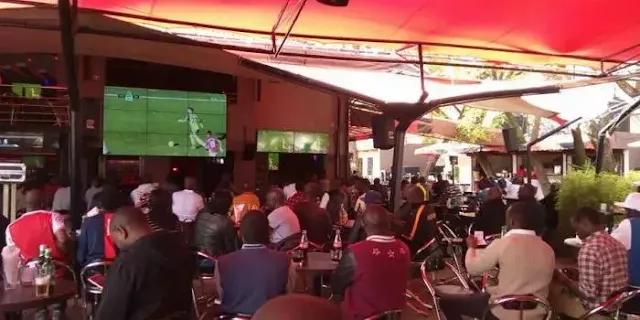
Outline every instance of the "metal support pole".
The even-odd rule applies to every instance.
[[[607,135],[613,133],[620,123],[630,116],[640,105],[640,98],[624,110],[614,119],[601,129],[598,134],[598,143],[596,151],[596,174],[600,173],[602,169],[604,157],[604,145],[605,139]]]
[[[531,163],[532,151],[532,147],[536,144],[544,140],[562,130],[580,120],[583,117],[578,117],[550,131],[543,135],[538,138],[531,141],[526,145],[526,152],[525,167],[527,171],[527,184],[531,185],[532,172]]]
[[[70,109],[69,159],[69,169],[70,197],[71,203],[70,214],[74,223],[74,227],[78,227],[83,209],[82,203],[80,173],[80,142],[81,119],[80,110],[80,101],[77,76],[75,46],[74,39],[74,27],[72,5],[69,0],[58,0],[58,6],[60,25],[60,30],[63,58],[67,80]]]
[[[395,129],[394,136],[394,149],[392,169],[393,171],[393,179],[394,183],[391,196],[392,202],[392,207],[394,208],[394,212],[397,212],[402,202],[402,193],[401,186],[403,174],[403,157],[406,132],[413,119],[409,120],[400,120]]]

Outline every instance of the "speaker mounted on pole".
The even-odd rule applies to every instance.
[[[392,149],[394,146],[394,140],[393,136],[394,128],[394,119],[387,117],[383,115],[376,115],[372,117],[371,122],[373,143],[374,147],[379,149],[386,150]]]

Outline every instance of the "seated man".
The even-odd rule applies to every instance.
[[[113,212],[121,206],[119,199],[120,195],[115,188],[107,187],[96,194],[94,203],[97,210],[91,210],[87,215],[83,222],[77,245],[77,259],[80,266],[84,266],[94,261],[101,260],[111,260],[115,259],[116,253],[116,249],[112,239],[108,232],[109,223]]]
[[[329,237],[332,231],[333,225],[331,218],[326,210],[321,208],[319,205],[322,194],[321,186],[318,183],[310,182],[305,185],[305,198],[294,206],[293,210],[298,218],[301,230],[307,230],[308,240],[318,245],[322,245],[329,241]]]
[[[26,212],[7,226],[5,235],[7,246],[16,246],[20,251],[21,256],[25,261],[39,257],[39,247],[43,244],[50,248],[52,259],[62,262],[67,262],[66,249],[65,251],[67,238],[63,216],[56,212],[43,210],[45,197],[41,189],[31,189],[25,194]],[[53,305],[52,320],[62,319],[64,313],[65,303]],[[36,312],[35,317],[36,320],[46,319],[47,315],[47,309],[41,309]]]
[[[267,194],[265,207],[269,213],[268,216],[269,225],[271,229],[271,243],[275,244],[295,234],[299,234],[301,231],[300,224],[296,215],[291,209],[290,207],[285,205],[286,197],[282,189],[276,188],[272,188]]]
[[[243,219],[244,215],[250,211],[260,209],[260,201],[257,195],[253,191],[249,184],[245,183],[243,186],[243,193],[240,194],[234,197],[233,200],[230,214],[233,221],[237,224]]]
[[[425,188],[421,185],[417,185],[408,190],[407,201],[401,209],[409,212],[407,220],[404,224],[401,233],[401,239],[407,243],[413,256],[422,247],[429,241],[435,237],[436,233],[436,216],[427,205],[429,197]]]
[[[509,230],[503,238],[494,241],[481,252],[477,248],[477,239],[472,235],[468,236],[467,243],[469,248],[466,254],[465,261],[467,271],[472,275],[481,275],[491,271],[499,265],[498,286],[488,288],[489,294],[481,293],[456,296],[450,295],[441,298],[440,303],[443,312],[448,320],[462,319],[462,315],[470,317],[481,318],[489,303],[489,298],[494,299],[507,295],[515,294],[522,295],[534,295],[542,299],[547,298],[555,267],[555,256],[551,247],[535,234],[536,212],[525,202],[517,202],[507,209],[506,223]],[[497,306],[486,318],[491,319],[516,319],[518,311],[506,310]],[[525,311],[526,318],[539,318],[543,311],[539,309]],[[459,308],[462,304],[466,308]]]
[[[346,249],[342,258],[332,277],[332,293],[338,299],[343,299],[342,308],[346,319],[363,319],[382,312],[405,308],[405,292],[410,270],[410,253],[407,246],[401,241],[394,239],[391,227],[391,215],[382,206],[368,206],[363,216],[364,227],[368,236],[366,240],[353,244]]]
[[[584,207],[577,210],[572,222],[578,236],[582,239],[583,243],[578,254],[578,268],[579,276],[577,284],[560,272],[557,279],[572,293],[567,295],[563,290],[563,285],[553,289],[550,298],[553,309],[560,313],[571,317],[578,318],[607,300],[614,294],[627,287],[628,280],[627,263],[627,252],[623,245],[604,231],[602,221],[602,214],[595,209]],[[597,315],[591,319],[605,318]]]
[[[26,260],[30,260],[39,256],[39,248],[42,243],[51,249],[52,258],[59,261],[66,261],[65,248],[65,243],[67,239],[63,216],[55,212],[43,210],[44,206],[44,196],[42,191],[38,189],[31,189],[26,194],[26,208],[27,212],[14,221],[7,227],[6,234],[6,240],[7,246],[16,246],[20,251],[21,257]]]
[[[240,233],[244,244],[241,250],[219,257],[215,270],[215,279],[221,304],[220,309],[223,314],[243,314],[252,315],[268,300],[285,293],[288,281],[289,259],[286,253],[271,250],[266,247],[270,240],[269,221],[264,213],[255,210],[247,213],[240,223]]]
[[[115,211],[110,222],[109,230],[114,242],[121,251],[109,270],[105,283],[103,296],[95,319],[102,320],[120,319],[125,320],[148,319],[187,319],[191,309],[191,292],[192,282],[195,272],[195,258],[186,246],[181,235],[176,232],[160,231],[153,232],[147,221],[146,217],[139,209],[132,207],[124,207]]]

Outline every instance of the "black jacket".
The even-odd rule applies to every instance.
[[[177,232],[158,231],[145,236],[122,250],[110,268],[105,283],[105,290],[96,316],[96,320],[133,320],[162,319],[178,313],[189,313],[191,308],[191,292],[192,280],[195,273],[195,257],[188,249]]]
[[[335,299],[342,300],[344,296],[346,289],[353,283],[355,276],[356,260],[354,255],[352,251],[347,248],[343,252],[343,256],[334,272],[331,277],[331,289]]]
[[[195,222],[194,243],[198,250],[202,250],[215,257],[235,251],[239,248],[239,242],[233,222],[226,216],[218,214],[213,214],[206,212],[202,212],[197,215]]]
[[[505,218],[507,206],[502,199],[494,199],[485,202],[482,204],[478,213],[474,219],[473,231],[483,231],[485,235],[500,234],[503,226],[505,225]]]
[[[325,209],[320,208],[318,204],[311,202],[301,202],[296,204],[293,210],[296,215],[297,216],[302,230],[307,230],[308,240],[319,245],[323,245],[328,242],[333,226],[331,219],[328,213]]]

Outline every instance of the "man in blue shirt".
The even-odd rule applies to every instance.
[[[215,271],[215,276],[218,292],[221,302],[220,309],[223,314],[236,314],[253,315],[267,300],[285,293],[288,281],[289,259],[286,253],[271,250],[266,247],[270,240],[269,222],[266,215],[259,211],[254,210],[247,213],[241,221],[240,232],[244,244],[241,250],[219,257]]]

